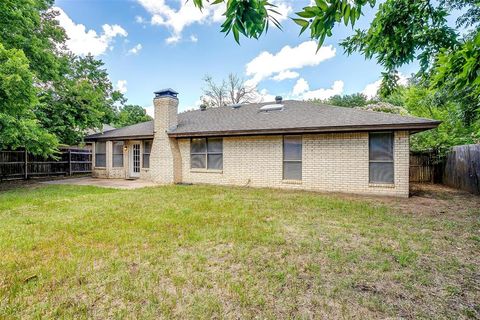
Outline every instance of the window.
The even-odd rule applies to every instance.
[[[143,162],[142,164],[143,168],[149,168],[150,160],[150,156],[152,145],[152,140],[147,140],[143,141]]]
[[[302,180],[302,136],[284,136],[283,143],[283,180]]]
[[[393,132],[381,132],[377,133],[369,133],[369,183],[383,183],[394,184],[394,177],[393,140]]]
[[[191,153],[191,168],[196,169],[223,170],[223,138],[193,138],[190,145]]]
[[[112,166],[115,167],[123,167],[123,152],[124,142],[122,141],[113,141],[112,144]]]
[[[106,167],[106,142],[96,142],[95,145],[95,166],[98,167]]]

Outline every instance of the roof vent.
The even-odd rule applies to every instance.
[[[154,92],[155,96],[155,98],[169,97],[173,98],[177,98],[178,92],[170,88],[166,88],[166,89],[159,90]]]
[[[239,103],[235,104],[230,105],[230,107],[234,108],[232,109],[237,109],[241,107],[243,105]]]
[[[283,108],[283,104],[267,104],[269,105],[265,105],[260,108],[260,111],[265,111],[265,112],[278,110],[282,110]]]
[[[205,104],[201,104],[200,106],[200,110],[203,111],[205,111],[207,109],[207,105]]]
[[[275,102],[278,104],[280,104],[281,103],[283,99],[282,96],[276,96],[275,98]]]

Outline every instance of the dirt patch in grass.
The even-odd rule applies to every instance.
[[[61,176],[41,177],[31,178],[27,180],[20,179],[14,180],[0,180],[0,192],[17,189],[32,189],[37,188],[43,186],[39,183],[45,181],[62,180],[91,176],[84,174],[77,174],[73,176]]]
[[[384,205],[397,209],[404,213],[409,213],[419,215],[443,216],[447,215],[452,218],[457,217],[459,212],[463,212],[480,208],[480,196],[476,195],[460,190],[454,189],[444,185],[438,184],[410,184],[410,198],[403,198],[383,196],[367,196],[344,194],[334,194],[337,197],[354,201],[364,200],[369,201],[373,204]]]

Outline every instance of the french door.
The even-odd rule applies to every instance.
[[[130,157],[129,161],[130,165],[130,174],[129,172],[130,177],[135,178],[141,177],[140,176],[140,145],[139,143],[135,143],[131,145],[130,152]]]

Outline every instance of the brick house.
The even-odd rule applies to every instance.
[[[126,127],[86,136],[86,141],[92,143],[93,152],[93,176],[101,178],[144,179],[163,184],[180,183],[196,183],[346,192],[365,194],[376,194],[409,197],[409,135],[437,127],[439,122],[434,120],[295,101],[283,101],[279,98],[275,103],[265,103],[236,105],[178,113],[178,93],[170,88],[155,92],[154,105],[154,120]]]

